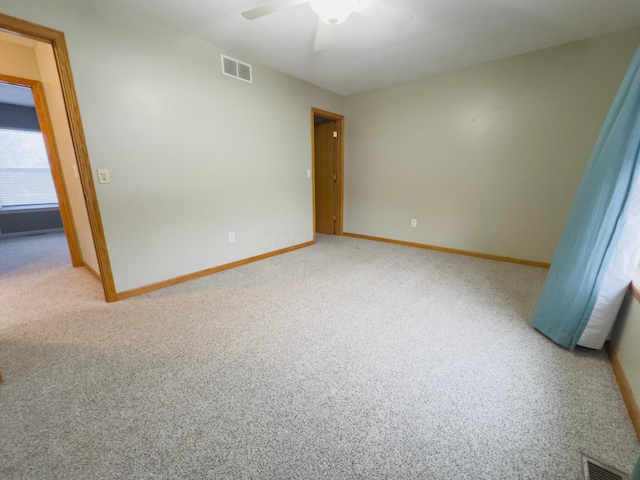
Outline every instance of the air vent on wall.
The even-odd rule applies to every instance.
[[[629,479],[627,475],[611,467],[606,466],[595,460],[584,455],[582,457],[583,461],[584,475],[585,480],[625,480]]]
[[[252,84],[252,69],[251,65],[246,64],[230,57],[221,54],[222,72],[223,74]]]

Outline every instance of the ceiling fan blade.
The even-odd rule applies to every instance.
[[[308,0],[277,0],[253,9],[242,12],[242,14],[245,18],[249,20],[253,20],[269,14],[274,13],[285,8],[308,2]]]
[[[319,51],[324,50],[330,47],[333,35],[334,30],[334,26],[326,23],[321,20],[318,20],[314,47],[314,51]]]
[[[362,15],[373,22],[391,30],[399,31],[405,28],[411,21],[413,17],[380,0],[360,0],[359,4],[355,11]]]

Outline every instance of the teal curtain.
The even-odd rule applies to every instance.
[[[595,146],[573,204],[534,314],[532,318],[532,326],[560,345],[570,349],[575,347],[590,318],[611,259],[627,215],[629,202],[640,173],[640,49],[638,49],[615,98]]]
[[[640,480],[640,458],[639,458],[631,475],[629,478],[629,480]]]

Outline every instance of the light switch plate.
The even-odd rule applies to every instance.
[[[312,174],[311,170],[309,168],[307,171],[307,178],[311,178]]]
[[[98,180],[100,184],[109,184],[110,182],[110,178],[109,171],[106,169],[99,169],[97,170],[98,174]]]

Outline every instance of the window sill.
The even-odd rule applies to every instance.
[[[35,212],[50,211],[59,210],[59,204],[44,204],[42,205],[34,205],[12,206],[0,207],[0,215],[5,214],[20,213],[31,212]]]

